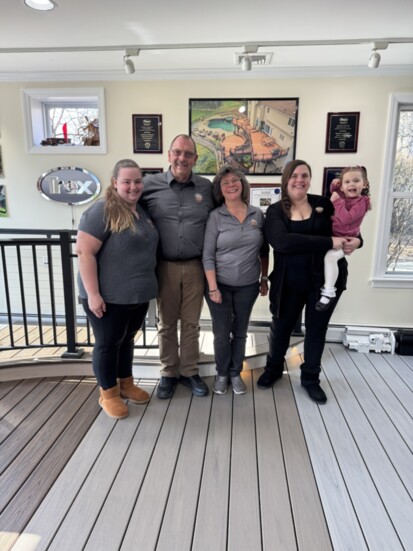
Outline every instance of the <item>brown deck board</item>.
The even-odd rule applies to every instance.
[[[67,463],[94,421],[100,410],[97,399],[97,386],[89,381],[85,381],[80,384],[89,387],[84,395],[86,399],[74,417],[42,459],[37,464],[37,459],[33,459],[35,467],[21,487],[17,478],[12,480],[19,488],[4,512],[0,517],[0,534],[4,529],[11,533],[8,538],[9,544],[16,540],[18,535],[24,528]],[[29,474],[29,467],[26,463],[24,467],[25,474]]]

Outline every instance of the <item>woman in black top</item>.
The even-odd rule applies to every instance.
[[[301,366],[301,383],[313,400],[319,403],[325,403],[328,399],[319,384],[320,365],[329,321],[339,299],[346,287],[347,273],[347,262],[344,257],[339,263],[339,274],[336,284],[337,292],[329,310],[317,311],[315,306],[319,296],[319,289],[324,283],[323,263],[325,253],[330,249],[342,249],[346,254],[350,254],[361,245],[361,239],[357,238],[331,237],[331,217],[333,213],[332,203],[326,197],[308,194],[311,181],[311,168],[305,161],[297,160],[287,163],[282,176],[282,191],[281,200],[269,207],[266,214],[265,231],[266,238],[274,250],[274,269],[269,278],[271,285],[269,294],[272,317],[268,355],[265,370],[256,383],[259,388],[270,388],[278,378],[282,377],[284,366],[284,357],[288,348],[291,334],[305,305],[305,321],[304,362]]]

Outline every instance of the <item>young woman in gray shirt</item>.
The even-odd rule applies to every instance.
[[[100,390],[100,405],[109,417],[120,419],[128,416],[128,408],[122,398],[138,404],[147,403],[149,395],[133,383],[132,368],[135,336],[144,322],[150,300],[157,296],[157,281],[155,273],[158,233],[148,214],[138,203],[143,190],[142,175],[139,167],[134,161],[127,159],[118,162],[114,168],[110,187],[106,191],[105,199],[97,201],[83,215],[79,224],[76,249],[79,263],[78,285],[80,298],[94,333],[93,368]]]

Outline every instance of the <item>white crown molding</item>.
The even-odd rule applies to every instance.
[[[353,76],[360,77],[388,77],[413,76],[413,65],[404,65],[400,66],[381,66],[376,69],[370,69],[366,66],[328,67],[303,67],[287,68],[265,67],[254,67],[252,71],[245,72],[238,68],[222,69],[209,69],[153,70],[137,70],[133,75],[126,75],[123,69],[112,71],[87,71],[4,72],[0,72],[0,82],[56,82],[79,81],[116,81],[121,80],[128,81],[135,80],[139,81],[150,80],[207,80],[211,79],[218,80],[247,79],[245,80],[284,78],[314,78],[349,77]]]

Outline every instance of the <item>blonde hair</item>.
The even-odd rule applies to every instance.
[[[114,233],[119,233],[126,230],[136,231],[135,221],[135,217],[129,206],[119,195],[114,185],[115,181],[118,177],[120,169],[125,168],[136,168],[140,170],[139,165],[134,161],[130,159],[124,159],[117,162],[112,172],[111,184],[107,189],[105,195],[105,201],[104,216],[106,224],[106,230],[110,231]]]

